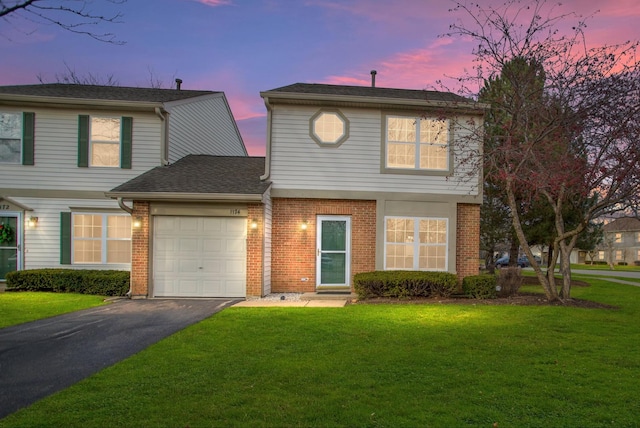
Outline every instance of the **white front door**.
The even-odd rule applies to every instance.
[[[318,289],[327,288],[332,288],[349,287],[350,279],[350,267],[351,221],[350,217],[344,216],[317,216],[317,257],[316,264],[317,268],[316,277],[316,284]]]
[[[17,212],[13,212],[3,211],[0,215],[0,280],[4,280],[7,273],[18,270],[22,268],[21,251],[20,245],[21,241],[22,228],[21,213]]]
[[[158,297],[246,297],[246,218],[155,216],[154,221],[153,246],[153,296]]]

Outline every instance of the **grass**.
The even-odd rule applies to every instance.
[[[91,295],[39,292],[5,292],[0,294],[0,328],[23,323],[92,307],[104,304],[104,297]]]
[[[200,427],[341,427],[430,427],[453,426],[584,427],[637,426],[640,412],[640,324],[640,288],[593,279],[591,287],[574,289],[574,297],[591,299],[621,307],[615,310],[536,306],[438,305],[353,305],[342,308],[230,308],[176,334],[138,354],[28,408],[0,421],[0,427],[85,427],[89,426]]]

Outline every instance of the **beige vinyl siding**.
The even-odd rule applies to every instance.
[[[13,197],[12,199],[32,209],[24,214],[26,218],[33,216],[39,217],[36,228],[25,227],[24,236],[24,269],[51,268],[104,269],[129,270],[131,264],[114,264],[104,265],[100,264],[60,265],[60,212],[71,212],[70,207],[79,208],[91,212],[103,212],[100,210],[108,210],[115,213],[125,213],[120,210],[116,201],[108,199],[101,200],[97,199],[48,199]]]
[[[350,138],[339,147],[320,147],[309,137],[309,119],[319,108],[295,106],[275,106],[272,115],[271,178],[274,190],[294,189],[313,190],[339,190],[389,192],[423,193],[449,195],[474,195],[478,193],[478,178],[470,179],[457,174],[453,177],[422,175],[381,174],[383,126],[381,110],[355,109],[342,108],[341,112],[350,120]],[[454,133],[462,134],[462,129],[455,129]]]
[[[35,164],[31,166],[4,164],[0,170],[0,188],[21,189],[41,189],[107,191],[131,179],[152,168],[160,165],[161,120],[154,114],[133,114],[125,112],[114,113],[101,111],[74,110],[30,109],[35,112]],[[87,167],[83,168],[77,167],[78,135],[78,118],[80,114],[111,116],[133,116],[133,134],[132,169]]]
[[[174,162],[188,154],[202,154],[232,156],[243,156],[247,154],[233,117],[225,98],[221,93],[213,96],[202,97],[187,103],[167,103],[167,109],[169,116],[169,161]]]

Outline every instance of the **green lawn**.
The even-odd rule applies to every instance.
[[[615,310],[544,307],[468,305],[353,305],[342,308],[229,308],[76,385],[0,421],[0,427],[132,427],[458,427],[462,426],[501,427],[606,427],[638,426],[640,411],[640,288],[592,279],[593,287],[575,288],[573,297],[591,299],[621,307]]]
[[[104,304],[104,297],[100,296],[75,294],[38,292],[5,292],[0,294],[0,328],[66,313],[101,305]]]

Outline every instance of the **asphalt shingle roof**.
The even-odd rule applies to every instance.
[[[365,86],[352,86],[320,84],[296,83],[291,85],[270,90],[266,92],[274,92],[293,93],[323,95],[346,96],[369,97],[397,99],[412,100],[422,100],[452,102],[470,102],[471,100],[453,93],[436,91],[421,90],[399,89]]]
[[[0,86],[0,94],[35,96],[80,99],[121,101],[148,102],[166,102],[186,99],[204,95],[216,94],[220,92],[209,91],[165,89],[91,85],[69,84],[57,84],[20,85],[10,86]]]
[[[173,164],[155,168],[111,190],[114,193],[181,193],[204,194],[242,194],[251,195],[262,194],[270,187],[270,182],[261,181],[259,177],[265,173],[265,157],[236,157],[201,155],[188,155]]]
[[[623,218],[619,218],[603,226],[603,229],[605,232],[640,231],[640,220],[636,218],[628,217]]]

